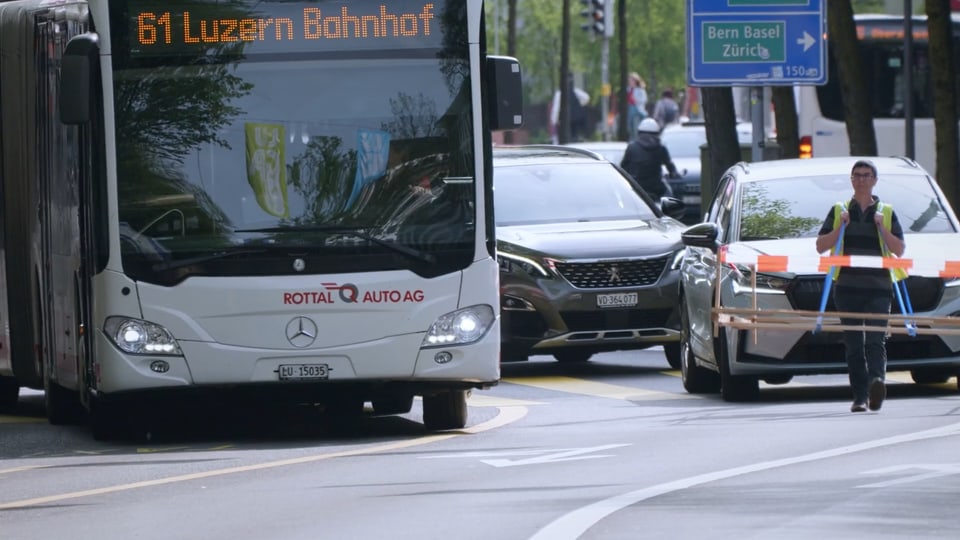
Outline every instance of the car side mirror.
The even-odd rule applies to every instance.
[[[665,196],[660,199],[659,204],[661,212],[670,217],[679,220],[685,215],[686,209],[686,204],[679,199],[672,197]]]
[[[684,245],[690,247],[696,247],[709,249],[715,253],[719,250],[719,246],[717,239],[719,236],[719,228],[715,223],[707,222],[691,226],[681,233],[681,240]]]

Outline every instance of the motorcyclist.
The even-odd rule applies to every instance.
[[[668,149],[660,141],[661,126],[655,119],[647,117],[641,121],[637,129],[637,138],[627,146],[625,153],[620,165],[624,170],[630,174],[655,201],[659,201],[662,196],[672,196],[672,190],[663,177],[662,166],[667,168],[669,178],[674,179],[681,177],[669,154]]]

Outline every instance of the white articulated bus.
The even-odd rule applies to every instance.
[[[904,18],[900,16],[875,14],[854,16],[860,45],[863,72],[869,93],[879,156],[905,155],[906,140],[904,75],[905,71],[904,40]],[[840,82],[832,53],[830,57],[828,84],[821,86],[796,86],[801,157],[840,156],[849,155],[849,141],[846,128]],[[913,99],[915,158],[928,171],[935,171],[936,167],[932,74],[929,59],[928,34],[925,17],[915,16],[912,21],[913,33]],[[955,51],[960,50],[960,18],[954,14],[953,42]],[[960,77],[960,56],[954,54],[954,76]]]
[[[112,436],[130,420],[131,402],[161,407],[183,391],[254,390],[254,395],[318,403],[347,416],[361,413],[368,401],[376,414],[404,414],[421,395],[426,428],[447,429],[465,426],[467,392],[499,382],[499,294],[492,205],[491,130],[520,127],[520,67],[513,58],[486,56],[481,0],[19,0],[0,3],[0,146],[7,301],[11,313],[9,359],[0,352],[0,403],[15,402],[17,386],[45,389],[49,420],[57,424],[88,416],[96,438]]]

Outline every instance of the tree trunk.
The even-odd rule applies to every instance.
[[[703,109],[708,146],[709,160],[702,169],[701,182],[701,194],[705,209],[712,197],[724,172],[731,166],[742,160],[736,129],[736,118],[731,87],[703,87],[701,91]]]
[[[628,103],[626,94],[628,71],[628,50],[627,43],[628,33],[626,0],[617,0],[617,17],[616,21],[619,56],[619,81],[617,107],[617,140],[626,141],[630,139],[628,116]]]
[[[840,82],[843,100],[845,120],[850,148],[850,156],[876,156],[878,152],[871,108],[872,101],[863,76],[861,66],[862,59],[850,0],[828,0],[827,5],[827,15],[830,52],[836,60],[837,72],[828,75],[832,77],[836,76]]]
[[[516,57],[516,48],[517,4],[517,0],[508,0],[507,35],[507,55],[511,57]],[[503,139],[505,144],[514,144],[514,133],[511,129],[503,132]]]
[[[569,18],[570,0],[563,0],[562,5],[561,62],[558,86],[560,91],[559,117],[557,129],[558,143],[563,144],[569,143],[571,138],[570,121],[570,100],[574,97],[569,95],[573,85],[568,83],[570,58],[570,22]]]
[[[926,8],[929,42],[929,55],[932,78],[935,132],[936,164],[935,177],[952,207],[957,208],[960,203],[960,163],[958,161],[958,148],[960,148],[960,135],[958,135],[958,116],[952,43],[952,28],[950,4],[949,0],[926,0]]]
[[[793,86],[781,86],[772,88],[772,99],[774,107],[777,143],[779,147],[779,154],[782,159],[799,157],[799,136],[797,110]]]

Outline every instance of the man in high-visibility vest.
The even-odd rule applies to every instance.
[[[880,201],[872,192],[878,181],[876,166],[869,160],[857,160],[852,169],[851,181],[854,192],[850,201],[836,203],[830,210],[819,232],[815,247],[820,254],[832,248],[834,254],[884,256],[902,256],[905,249],[903,230],[891,205]],[[850,411],[879,410],[886,395],[885,379],[886,367],[885,331],[844,330],[843,334],[850,382],[854,400]],[[894,282],[906,277],[906,272],[877,268],[844,267],[835,269],[834,304],[839,312],[890,314]],[[840,317],[842,325],[886,326],[887,320]]]

